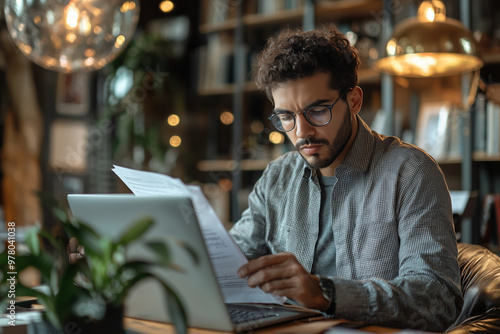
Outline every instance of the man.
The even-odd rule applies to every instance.
[[[394,137],[383,136],[371,131],[358,115],[362,105],[363,93],[358,84],[359,59],[356,51],[336,28],[305,32],[286,30],[270,39],[258,58],[256,82],[275,106],[270,120],[278,130],[285,132],[298,151],[288,153],[268,165],[249,197],[249,207],[231,230],[231,235],[250,261],[238,271],[239,277],[247,277],[249,285],[280,296],[285,296],[309,308],[318,309],[336,317],[389,326],[442,331],[452,324],[461,309],[462,301],[456,242],[449,193],[442,173],[434,160],[423,151]]]

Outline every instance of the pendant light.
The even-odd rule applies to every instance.
[[[375,69],[383,73],[404,77],[433,77],[451,75],[475,71],[483,67],[483,62],[478,53],[477,46],[472,34],[460,21],[446,17],[445,5],[441,1],[433,0],[427,0],[422,2],[419,8],[417,17],[406,19],[395,27],[393,35],[386,45],[386,57],[379,59],[375,64]]]
[[[136,28],[139,16],[139,0],[5,0],[5,18],[8,30],[15,43],[24,55],[32,61],[47,69],[62,72],[85,71],[96,70],[101,68],[116,57],[126,46],[132,38]]]

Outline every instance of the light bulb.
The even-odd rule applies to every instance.
[[[446,20],[446,9],[442,1],[436,0],[427,0],[423,1],[419,7],[417,16],[419,20],[429,22],[441,21],[441,22]]]
[[[47,69],[64,72],[97,70],[113,60],[126,47],[133,37],[139,17],[139,0],[5,0],[5,17],[9,32],[18,47],[30,60]]]

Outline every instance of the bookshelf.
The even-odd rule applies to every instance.
[[[219,149],[208,148],[206,157],[197,163],[197,167],[199,171],[207,174],[207,182],[218,182],[223,176],[232,180],[231,209],[231,220],[235,221],[243,210],[238,205],[238,193],[251,187],[255,181],[275,155],[276,151],[283,152],[287,150],[286,144],[280,144],[278,149],[265,138],[273,130],[267,119],[271,111],[271,106],[265,95],[257,90],[251,74],[258,53],[262,48],[267,38],[284,27],[302,27],[313,21],[315,25],[334,23],[341,29],[348,30],[355,26],[362,26],[363,20],[374,19],[382,9],[382,0],[339,0],[333,1],[287,0],[265,1],[259,0],[237,1],[218,1],[202,0],[201,5],[199,32],[204,42],[197,52],[198,75],[196,90],[202,105],[200,109],[212,119],[208,145],[221,144]],[[371,111],[366,112],[368,119],[380,106],[380,99],[370,97],[380,95],[381,75],[369,67],[368,61],[362,61],[364,66],[360,68],[359,77],[367,98],[366,105],[371,105]],[[223,111],[231,111],[235,118],[231,130],[219,123],[218,118]],[[365,44],[377,51],[379,47],[374,36]],[[251,128],[253,123],[261,123],[262,133],[256,133]],[[239,69],[236,64],[244,67],[242,72],[238,73]]]
[[[460,143],[460,154],[441,157],[437,160],[443,170],[450,190],[465,190],[471,192],[477,191],[479,195],[479,203],[476,211],[472,218],[465,219],[459,227],[461,234],[461,242],[480,243],[481,239],[479,228],[483,213],[481,202],[485,195],[500,192],[500,147],[498,136],[493,142],[498,146],[496,150],[487,149],[486,142],[491,134],[498,134],[500,126],[500,121],[493,122],[487,116],[487,106],[490,101],[484,96],[484,92],[479,92],[472,107],[458,117],[460,124],[454,140]],[[480,75],[487,85],[500,81],[500,58],[499,37],[493,32],[500,26],[495,20],[494,13],[500,9],[500,3],[487,0],[472,1],[468,0],[460,0],[458,1],[443,1],[447,9],[447,15],[459,20],[472,31],[479,45],[480,54],[484,61],[484,67],[480,70]],[[403,95],[407,89],[405,82],[395,79],[394,100]],[[395,110],[403,104],[411,104],[412,96],[400,98],[399,106],[396,102]],[[433,80],[441,85],[445,86],[444,80],[437,78]],[[442,99],[457,103],[453,97],[448,96]],[[418,111],[418,104],[413,109]]]
[[[381,56],[397,14],[391,11],[393,4],[388,0],[277,0],[274,8],[265,8],[264,1],[257,0],[239,1],[220,1],[216,7],[211,0],[202,0],[199,31],[205,42],[198,52],[197,61],[200,69],[198,79],[197,94],[201,102],[203,112],[213,119],[217,119],[222,111],[229,110],[236,116],[231,131],[219,125],[220,131],[210,130],[214,139],[208,141],[210,145],[217,142],[223,146],[218,150],[214,150],[197,163],[198,170],[208,175],[207,183],[222,176],[232,179],[231,220],[236,220],[242,210],[235,204],[238,191],[251,187],[271,158],[272,154],[252,154],[257,149],[249,142],[259,136],[249,129],[252,122],[259,122],[267,132],[273,131],[267,119],[272,109],[264,94],[258,92],[252,78],[251,71],[257,55],[268,37],[285,26],[300,27],[312,21],[316,25],[335,23],[341,31],[355,31],[365,44],[354,44],[360,50],[361,64],[359,74],[360,84],[365,94],[365,100],[361,116],[369,125],[380,108],[386,110],[389,118],[388,134],[400,135],[395,124],[398,114],[405,114],[404,129],[415,131],[419,103],[413,104],[419,97],[408,90],[405,79],[382,76],[371,68],[372,61]],[[474,151],[475,135],[470,119],[463,122],[460,135],[463,146],[461,155],[438,159],[452,190],[463,189],[472,190],[482,187],[490,191],[500,192],[495,169],[500,165],[500,154],[489,154]],[[494,46],[487,46],[482,51],[482,56],[488,69],[480,74],[485,77],[500,70],[500,50]],[[450,11],[452,17],[471,16],[482,1],[459,0],[461,8],[471,7],[470,11],[459,12],[456,3]],[[411,6],[416,7],[420,3],[408,0],[400,2],[406,11],[401,15],[412,16]],[[261,137],[259,147],[269,150],[273,145]],[[210,67],[220,74],[217,78],[205,70]],[[240,64],[242,72],[238,74],[234,64]],[[370,36],[367,26],[378,36]]]

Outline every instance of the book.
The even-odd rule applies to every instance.
[[[487,194],[484,196],[483,207],[483,211],[481,224],[480,229],[481,242],[486,245],[492,242],[500,246],[500,194],[496,193],[497,194]]]
[[[486,133],[486,154],[492,156],[500,155],[500,106],[492,101],[487,101],[486,106],[486,122],[487,126]]]
[[[486,100],[484,93],[478,93],[476,99],[475,105],[474,124],[474,152],[482,153],[486,152]]]

